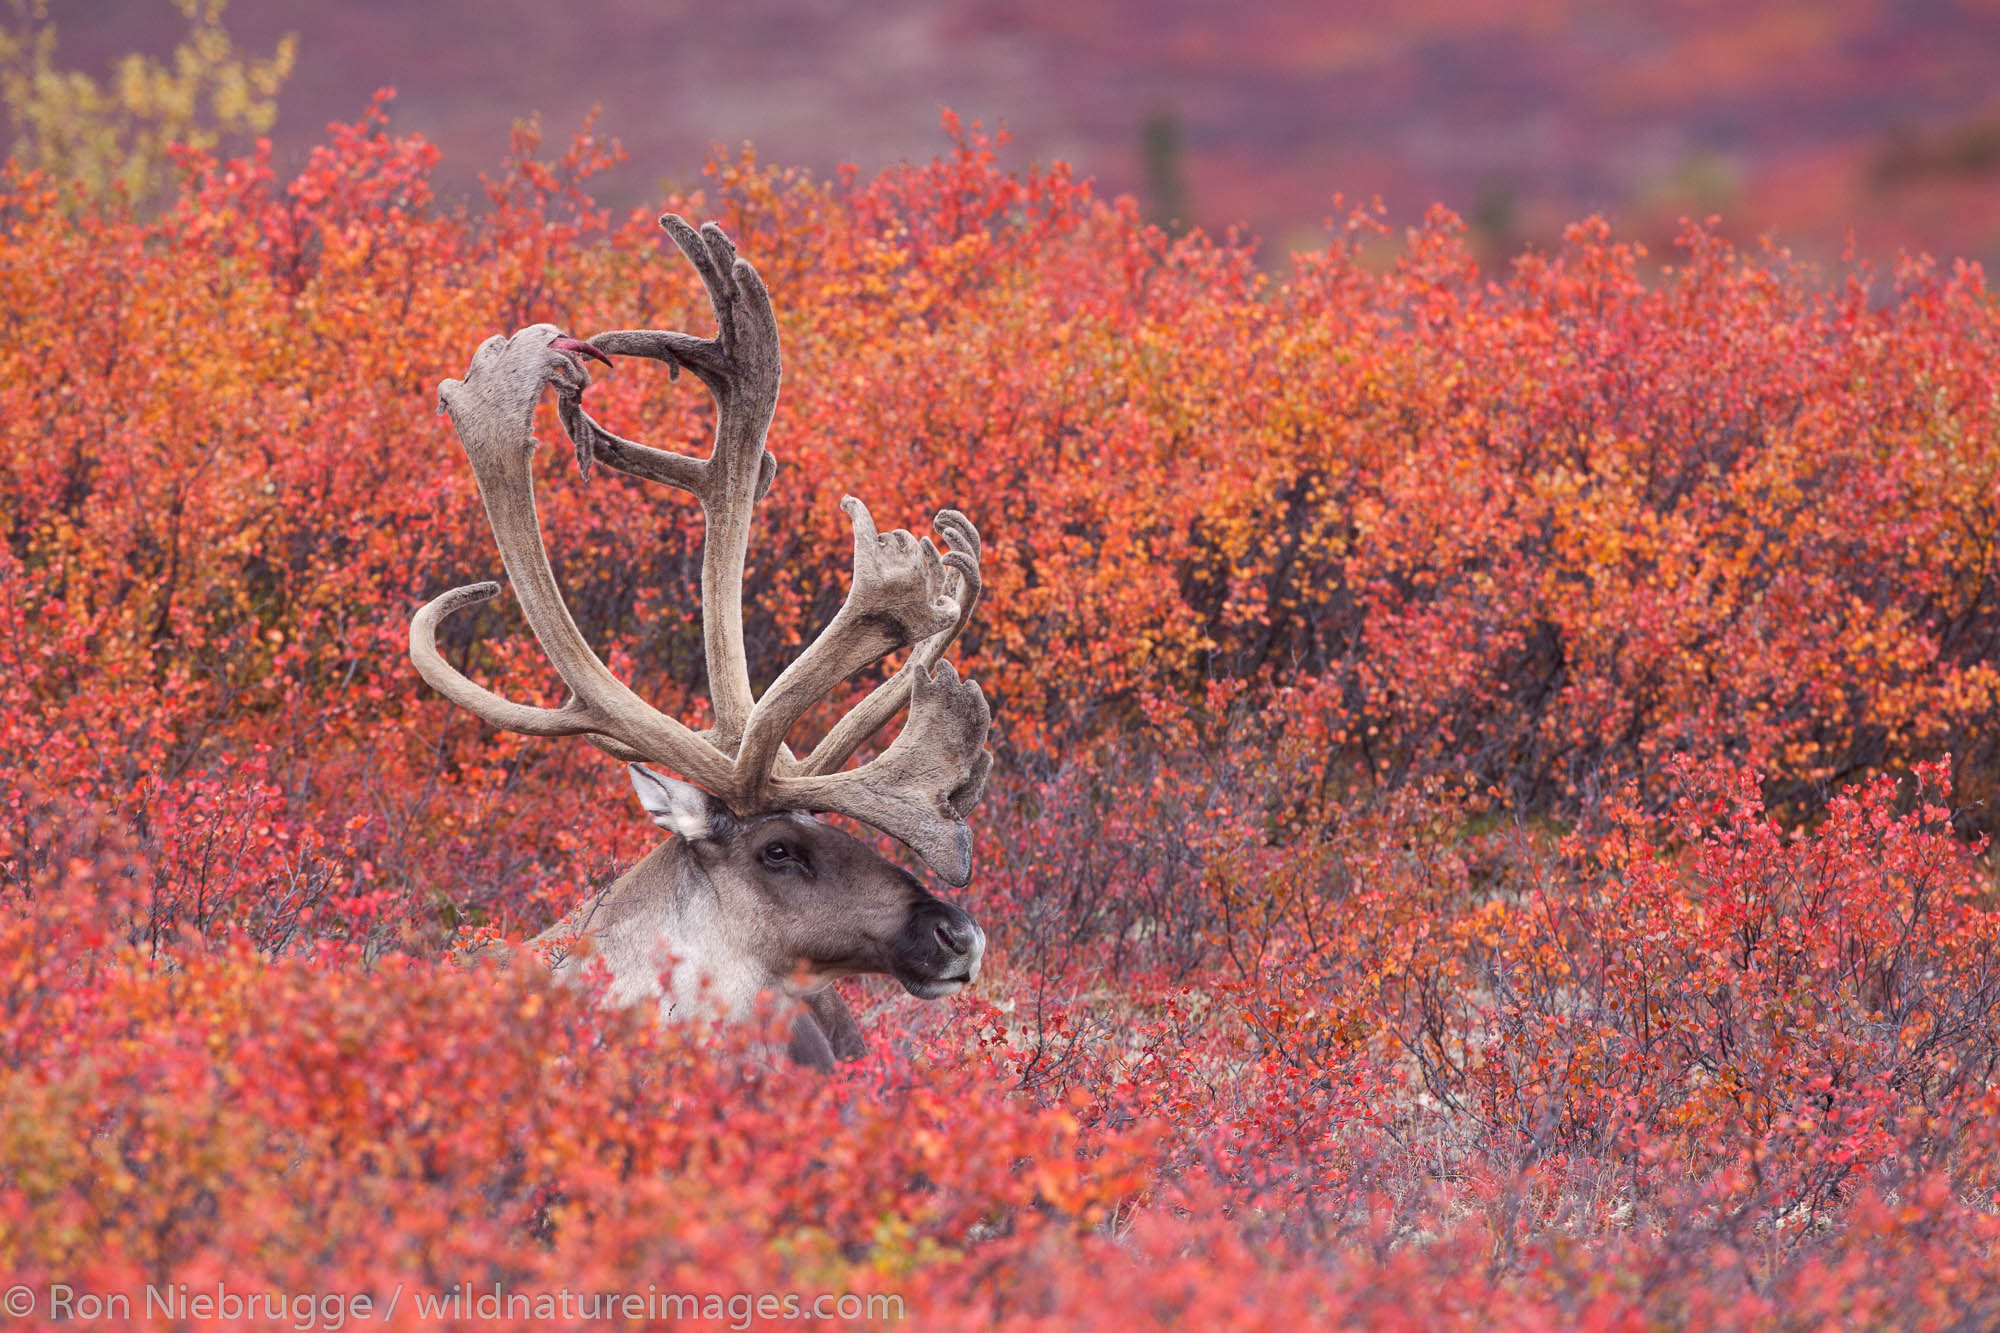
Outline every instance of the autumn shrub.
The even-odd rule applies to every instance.
[[[1237,238],[1169,237],[1058,168],[1004,171],[989,137],[953,121],[937,161],[827,181],[728,157],[674,210],[720,219],[775,292],[788,370],[770,445],[782,465],[752,546],[745,642],[765,684],[843,597],[842,493],[914,528],[955,502],[981,525],[988,592],[960,655],[995,701],[999,771],[979,818],[979,878],[965,897],[993,939],[978,991],[933,1007],[857,986],[871,1056],[824,1079],[773,1061],[767,1022],[720,1034],[598,1012],[529,966],[462,968],[451,945],[538,930],[649,845],[615,767],[585,747],[492,734],[421,687],[405,655],[411,611],[496,567],[480,504],[433,394],[485,336],[525,323],[703,328],[703,296],[647,216],[607,217],[587,186],[618,150],[588,129],[553,158],[524,129],[476,212],[431,196],[432,148],[389,130],[385,98],[285,181],[269,159],[183,151],[184,185],[164,212],[72,208],[62,183],[15,166],[0,187],[0,526],[0,1275],[101,1291],[228,1281],[318,1292],[579,1291],[894,1295],[918,1327],[1982,1327],[1996,1309],[1996,916],[1984,840],[1994,786],[1999,315],[1977,269],[1920,261],[1820,275],[1692,227],[1657,278],[1598,221],[1497,275],[1477,272],[1449,215],[1390,239],[1364,214],[1288,261]],[[570,608],[613,669],[670,712],[702,718],[698,515],[685,499],[572,468],[552,417],[543,421],[542,520]],[[597,376],[591,410],[625,435],[699,451],[711,425],[706,397],[634,363]],[[447,623],[449,657],[511,697],[557,702],[551,676],[505,598]]]
[[[174,193],[173,152],[179,144],[208,148],[267,132],[275,122],[277,94],[294,67],[298,42],[285,36],[267,59],[250,59],[236,49],[223,20],[228,0],[172,0],[188,29],[167,61],[135,51],[122,56],[105,78],[57,64],[58,23],[52,20],[48,0],[10,0],[8,22],[0,30],[0,105],[13,133],[11,155],[60,178],[77,208],[112,195],[149,206]]]

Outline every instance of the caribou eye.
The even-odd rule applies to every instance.
[[[759,856],[765,866],[772,869],[784,869],[789,868],[808,869],[804,856],[783,841],[774,841],[763,848]]]

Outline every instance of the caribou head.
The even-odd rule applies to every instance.
[[[941,657],[967,624],[980,593],[979,534],[962,513],[946,508],[933,519],[946,551],[903,530],[880,534],[861,500],[842,500],[853,530],[853,579],[846,601],[826,628],[759,697],[752,694],[742,633],[742,578],[751,520],[777,469],[765,443],[781,379],[777,325],[764,283],[712,222],[698,232],[673,214],[660,220],[701,276],[720,327],[715,338],[631,329],[578,340],[547,324],[484,342],[463,379],[443,380],[438,393],[472,465],[505,569],[532,630],[571,695],[558,709],[511,702],[468,679],[437,651],[436,628],[453,611],[498,595],[493,582],[454,588],[421,607],[411,624],[411,656],[423,679],[448,699],[501,729],[539,736],[576,736],[626,763],[642,809],[672,837],[536,942],[558,947],[556,968],[572,976],[593,956],[609,971],[608,1004],[656,1000],[664,1017],[741,1014],[766,991],[798,1005],[791,1053],[820,1066],[860,1051],[855,1023],[829,982],[844,975],[886,974],[923,999],[948,995],[977,979],[985,941],[975,922],[865,843],[816,817],[833,812],[897,837],[954,887],[971,878],[970,815],[989,774],[988,707],[980,689]],[[701,605],[713,726],[698,733],[644,702],[606,668],[580,634],[559,593],[539,530],[531,473],[533,412],[550,386],[584,478],[595,463],[692,493],[705,512]],[[582,409],[588,358],[610,364],[613,354],[649,358],[699,377],[717,402],[716,444],[705,460],[666,452],[609,434]],[[904,648],[908,657],[800,759],[785,743],[798,718],[854,674]],[[902,730],[875,758],[848,769],[855,752],[906,709]]]

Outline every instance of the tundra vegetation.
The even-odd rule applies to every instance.
[[[0,700],[0,1274],[96,1292],[222,1281],[305,1292],[446,1289],[898,1293],[921,1327],[1969,1328],[2000,1321],[2000,933],[1987,840],[2000,787],[2000,312],[1977,269],[1922,260],[1818,273],[1690,226],[1673,252],[1646,256],[1594,219],[1499,271],[1478,271],[1450,215],[1393,235],[1360,214],[1308,254],[1260,257],[1246,240],[1165,234],[1058,168],[1003,171],[985,133],[953,122],[936,161],[828,181],[721,155],[698,190],[613,218],[586,191],[615,149],[587,132],[551,156],[524,130],[477,213],[438,205],[426,183],[436,155],[376,107],[286,180],[268,159],[185,152],[179,193],[153,213],[19,167],[0,180]],[[953,651],[992,699],[994,764],[967,903],[990,937],[979,985],[928,1005],[887,982],[842,983],[871,1049],[826,1075],[772,1059],[760,1020],[721,1030],[600,1009],[531,961],[467,969],[456,951],[542,931],[658,840],[610,757],[495,731],[420,684],[405,651],[415,608],[496,568],[483,511],[434,392],[494,332],[712,327],[700,283],[654,224],[660,210],[718,220],[775,294],[787,369],[769,445],[784,467],[749,550],[742,649],[760,688],[834,616],[849,577],[843,490],[872,498],[882,527],[928,528],[927,499],[960,497],[983,533],[981,611]],[[611,669],[664,711],[703,726],[699,508],[613,471],[579,480],[549,402],[539,416],[541,514],[569,609]],[[506,596],[442,622],[444,658],[511,699],[555,707],[564,694]],[[701,389],[629,363],[595,374],[591,411],[662,447],[705,452],[714,408]],[[810,740],[873,685],[859,678],[801,721]]]

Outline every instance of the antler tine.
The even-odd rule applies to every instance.
[[[735,271],[737,264],[747,267],[715,223],[706,223],[699,233],[677,214],[662,214],[658,224],[671,236],[701,278],[718,322],[718,337],[706,340],[683,332],[655,330],[619,330],[596,335],[591,342],[607,353],[645,357],[666,362],[672,375],[684,364],[718,394],[731,386],[731,361],[741,332],[756,333],[755,329],[740,329],[736,316],[737,300],[746,293]],[[760,280],[754,281],[755,293],[763,296],[764,310],[769,312],[769,302]]]
[[[961,604],[946,592],[946,566],[932,543],[902,530],[880,535],[868,510],[860,500],[849,495],[841,502],[854,531],[853,581],[841,609],[814,642],[776,679],[753,709],[735,762],[739,789],[758,792],[767,783],[781,743],[802,714],[852,674],[896,649],[952,632],[961,617]]]
[[[707,461],[655,448],[625,439],[605,429],[582,408],[580,397],[562,396],[558,400],[559,416],[565,431],[575,445],[580,475],[588,479],[591,461],[601,461],[616,470],[644,480],[663,483],[701,497],[707,468]],[[776,457],[765,451],[754,499],[761,500],[768,492],[778,470]]]
[[[582,407],[580,396],[563,393],[558,395],[558,417],[574,447],[580,477],[588,481],[592,463],[601,459],[616,470],[699,494],[704,468],[702,460],[642,445],[605,430]]]
[[[500,585],[491,581],[454,588],[425,604],[411,620],[411,656],[422,678],[451,702],[473,713],[498,729],[529,735],[558,736],[585,734],[591,721],[570,708],[552,709],[512,702],[469,680],[444,660],[436,644],[436,631],[443,619],[463,607],[490,600],[500,593]]]
[[[717,337],[705,340],[675,331],[627,330],[596,334],[590,344],[605,353],[646,357],[666,362],[671,373],[684,365],[707,385],[717,404],[716,444],[708,460],[691,459],[624,440],[603,430],[575,403],[563,403],[563,421],[577,447],[580,467],[597,458],[615,469],[689,490],[701,500],[705,516],[702,598],[709,689],[715,720],[712,739],[724,754],[738,749],[753,706],[742,627],[742,581],[752,511],[775,477],[776,462],[764,447],[782,376],[777,324],[767,288],[714,222],[697,231],[678,215],[666,214],[659,220],[700,276],[719,323]],[[742,802],[751,793],[735,785],[717,794]]]
[[[422,678],[451,702],[471,712],[499,730],[538,736],[582,736],[589,744],[624,762],[647,762],[651,757],[610,736],[590,732],[595,723],[572,694],[562,708],[552,709],[512,702],[469,680],[444,660],[436,644],[436,630],[443,619],[461,608],[497,597],[501,587],[498,583],[486,582],[454,588],[421,607],[411,624],[411,656]]]
[[[555,711],[512,703],[470,681],[444,661],[435,644],[436,625],[450,612],[498,593],[495,584],[472,585],[447,592],[421,609],[411,623],[411,654],[422,676],[448,698],[497,727],[540,735],[583,735],[670,766],[697,784],[723,790],[732,770],[728,759],[707,741],[644,702],[607,669],[583,639],[557,589],[540,531],[532,482],[532,416],[543,389],[552,383],[573,398],[588,380],[554,325],[533,325],[508,338],[491,337],[476,351],[465,380],[447,379],[439,385],[439,410],[449,412],[475,473],[496,544],[525,615],[549,659],[574,696]]]
[[[990,723],[989,705],[973,679],[960,680],[949,661],[930,669],[919,668],[911,673],[909,721],[883,754],[859,768],[829,775],[776,777],[768,784],[771,798],[784,807],[837,812],[865,822],[905,842],[951,885],[963,886],[971,875],[971,835],[966,819],[982,797],[993,759],[984,747]]]
[[[978,562],[982,544],[976,528],[958,509],[941,510],[932,522],[950,547],[942,561],[957,574],[946,591],[959,605],[959,614],[952,627],[919,643],[896,673],[879,684],[862,702],[846,712],[800,765],[800,772],[811,777],[837,772],[865,742],[902,711],[910,699],[915,674],[930,671],[968,625],[983,588]]]

